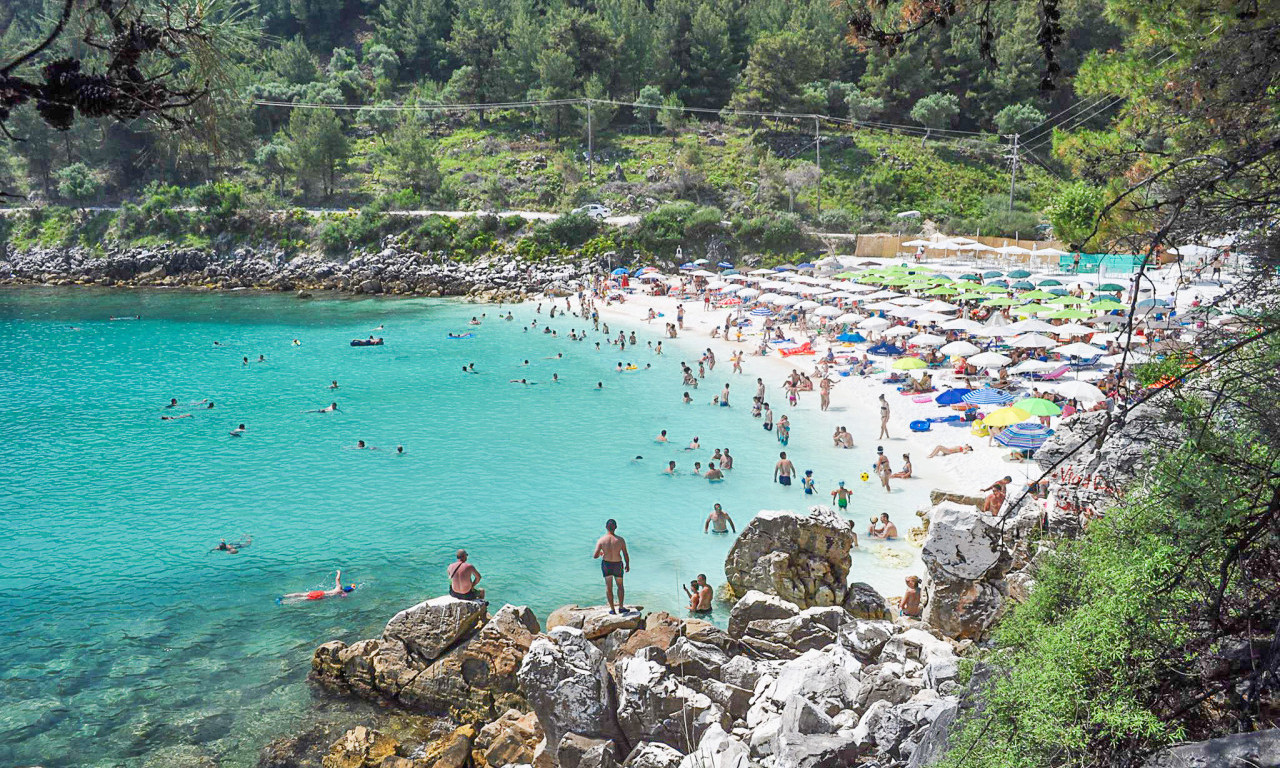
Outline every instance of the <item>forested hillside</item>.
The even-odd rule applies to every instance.
[[[941,221],[1010,234],[1036,226],[1051,177],[1032,166],[1017,217],[989,197],[1007,193],[1007,165],[998,135],[1027,130],[1075,99],[1070,77],[1088,52],[1117,45],[1120,32],[1104,17],[1101,0],[1078,0],[1064,17],[1061,87],[1046,95],[1039,90],[1038,11],[1030,4],[999,5],[995,68],[980,60],[977,27],[959,23],[943,34],[911,41],[892,58],[848,44],[842,12],[828,0],[266,0],[256,4],[226,3],[219,14],[240,32],[203,131],[176,133],[140,120],[130,124],[79,121],[67,132],[55,132],[29,108],[15,110],[8,127],[25,141],[0,143],[3,184],[39,200],[81,205],[135,199],[151,182],[193,187],[212,181],[234,181],[264,206],[400,206],[472,209],[515,207],[560,210],[598,199],[621,211],[641,213],[669,200],[684,199],[740,215],[789,210],[815,223],[819,220],[812,121],[721,114],[721,110],[818,114],[874,126],[824,123],[823,203],[834,228],[873,229],[891,225],[894,211],[914,207]],[[52,0],[13,0],[0,9],[4,50],[18,50],[48,30],[61,4]],[[476,110],[417,111],[400,107],[583,99],[667,106],[665,110],[596,103],[590,113],[596,164],[588,177],[585,108],[580,104]],[[297,109],[254,102],[370,107],[374,109]],[[77,38],[68,34],[56,45],[75,50]]]

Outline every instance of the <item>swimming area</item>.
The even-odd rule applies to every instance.
[[[874,414],[849,418],[859,449],[831,449],[830,414],[781,406],[780,382],[767,381],[777,414],[793,421],[789,453],[800,471],[814,469],[822,495],[808,498],[770,482],[779,444],[748,413],[756,375],[733,376],[725,359],[684,405],[678,363],[697,359],[668,339],[659,358],[646,347],[662,327],[638,329],[639,347],[620,353],[595,332],[583,343],[565,337],[589,324],[579,318],[536,315],[532,304],[513,307],[514,322],[499,321],[497,307],[428,299],[298,299],[282,295],[27,288],[0,291],[0,396],[6,415],[0,453],[8,530],[0,639],[7,651],[0,672],[0,764],[85,765],[143,764],[179,749],[214,756],[225,765],[254,765],[260,746],[304,721],[312,705],[305,681],[312,648],[328,640],[376,636],[392,613],[447,589],[444,569],[460,546],[467,548],[493,603],[529,604],[542,620],[559,605],[603,603],[599,564],[590,557],[606,517],[616,518],[633,556],[626,602],[685,616],[679,585],[703,571],[718,588],[731,537],[702,535],[706,514],[719,501],[741,529],[759,509],[802,509],[845,479],[857,494],[850,508],[862,531],[869,516],[887,510],[904,534],[929,489],[921,482],[890,495],[859,479],[874,458],[874,442],[852,425],[870,424]],[[854,554],[853,576],[893,596],[917,556],[899,543],[871,545]],[[685,471],[728,445],[736,464],[724,483],[660,474],[669,459]],[[336,568],[358,587],[350,598],[277,606],[281,593],[331,587]],[[219,540],[253,539],[241,554],[210,553]],[[711,407],[725,380],[733,383],[734,408]],[[384,346],[353,349],[348,341],[372,334],[386,338]],[[533,318],[558,330],[559,338],[524,329]],[[338,401],[338,413],[303,413]],[[713,620],[723,624],[728,608],[718,603]],[[483,311],[488,316],[477,329],[466,322]],[[696,434],[703,450],[681,450]],[[618,374],[620,360],[642,369]],[[671,445],[653,442],[667,428]],[[379,450],[353,450],[358,439]],[[446,338],[474,330],[474,339]],[[165,409],[172,396],[185,407]]]

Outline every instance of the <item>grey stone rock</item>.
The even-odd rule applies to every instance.
[[[1219,738],[1167,748],[1157,753],[1143,763],[1142,768],[1254,768],[1280,768],[1280,728],[1247,733],[1235,734]]]
[[[831,718],[810,701],[798,695],[794,695],[787,699],[783,707],[780,725],[781,731],[785,733],[795,733],[807,735],[818,734],[830,734],[836,732],[836,727]]]
[[[980,638],[1001,614],[1004,602],[1001,579],[1012,561],[1000,542],[1000,530],[990,522],[991,518],[971,508],[945,502],[933,508],[929,532],[922,549],[922,557],[929,574],[924,620],[950,637]]]
[[[749,749],[741,740],[729,735],[720,725],[712,725],[703,734],[695,751],[685,755],[678,768],[749,768]]]
[[[676,768],[679,764],[684,755],[670,746],[662,743],[644,741],[636,745],[623,763],[624,768]]]
[[[573,733],[589,738],[621,740],[621,734],[614,716],[615,709],[604,655],[579,630],[569,627],[557,627],[531,643],[518,672],[518,680],[545,733],[548,744],[559,744],[566,733]]]
[[[697,643],[681,636],[666,650],[664,662],[672,671],[681,676],[691,676],[699,678],[711,678],[718,677],[724,664],[729,660],[728,654],[714,646]]]
[[[841,627],[839,634],[839,642],[865,663],[873,663],[878,657],[888,640],[893,634],[893,626],[890,622],[881,620],[856,620]]]
[[[774,768],[843,768],[854,763],[862,750],[851,735],[814,735],[799,737],[780,737],[781,746],[774,757]]]
[[[885,598],[869,585],[862,582],[856,582],[849,585],[842,605],[845,611],[855,618],[874,620],[891,620],[892,616]]]
[[[635,744],[645,740],[664,743],[686,753],[692,750],[708,727],[714,724],[724,727],[728,725],[724,712],[707,696],[692,689],[661,665],[648,660],[633,658],[622,658],[614,666],[617,677],[617,721],[623,735],[623,744]]]
[[[458,600],[448,596],[442,596],[425,601],[397,613],[387,624],[383,632],[383,639],[401,642],[412,653],[428,661],[434,660],[477,627],[485,619],[487,607],[483,602]]]
[[[585,737],[575,733],[567,733],[560,739],[556,752],[556,764],[561,768],[614,768],[617,764],[614,752],[614,745],[611,740]]]
[[[829,507],[816,506],[806,515],[785,511],[760,511],[740,533],[726,558],[725,571],[731,592],[736,595],[744,595],[752,589],[776,595],[801,607],[841,605],[845,599],[854,537],[852,525]]]
[[[798,605],[771,594],[756,590],[749,590],[733,605],[728,622],[728,633],[731,638],[738,639],[742,637],[749,623],[753,621],[767,619],[784,619],[798,615],[801,609]]]

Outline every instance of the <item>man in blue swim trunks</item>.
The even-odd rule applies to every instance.
[[[606,586],[606,594],[611,614],[630,612],[625,605],[624,574],[629,571],[629,556],[625,540],[615,533],[617,525],[615,519],[608,519],[605,524],[606,532],[597,542],[593,558],[602,560],[602,572]],[[617,585],[618,599],[615,607],[613,589],[615,581]]]
[[[779,452],[780,460],[776,463],[774,473],[774,481],[783,486],[791,486],[791,479],[795,474],[795,469],[793,464],[787,457],[786,452]]]

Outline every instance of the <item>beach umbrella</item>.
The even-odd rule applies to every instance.
[[[908,319],[916,317],[918,315],[923,314],[922,311],[914,307],[899,307],[887,313],[890,316],[895,318]]]
[[[773,269],[774,272],[780,272],[795,271],[798,269],[795,265],[786,264],[782,265],[776,266]]]
[[[1119,292],[1125,290],[1124,286],[1113,283],[1106,283],[1098,286],[1095,290],[1099,292]]]
[[[997,409],[984,417],[983,421],[987,426],[1000,427],[1008,426],[1026,421],[1033,416],[1026,411],[1014,406],[1009,406]]]
[[[885,301],[880,301],[864,305],[864,309],[876,311],[890,311],[903,308],[896,304]]]
[[[995,283],[980,286],[974,289],[974,292],[991,293],[1005,293],[1008,287],[1000,280]]]
[[[722,261],[717,263],[717,267],[725,269],[731,268],[735,265],[729,262]]]
[[[801,302],[801,300],[793,296],[782,296],[780,295],[773,299],[772,299],[770,303],[780,306],[792,306]]]
[[[863,319],[863,316],[853,313],[846,313],[837,317],[837,322],[844,323],[856,323]]]
[[[980,352],[980,348],[970,342],[964,341],[955,341],[942,346],[939,351],[943,354],[950,356],[966,357]]]
[[[1106,297],[1101,299],[1096,300],[1089,305],[1089,309],[1097,311],[1109,311],[1121,309],[1126,309],[1127,305],[1110,297]]]
[[[1002,271],[994,270],[983,272],[982,277],[985,278],[994,278],[1003,277],[1004,273]]]
[[[1020,374],[1049,371],[1058,368],[1060,364],[1056,363],[1029,359],[1021,362],[1009,369],[1011,373]]]
[[[1072,309],[1063,309],[1052,312],[1045,316],[1049,319],[1078,320],[1091,318],[1094,313],[1083,309]]]
[[[939,345],[945,343],[946,338],[932,334],[923,333],[915,336],[908,340],[908,344],[919,346],[926,346],[930,347]]]
[[[1043,320],[1030,318],[1008,325],[1008,329],[1015,329],[1017,333],[1055,333],[1058,327],[1051,324]]]
[[[1018,290],[1031,290],[1035,288],[1034,284],[1026,280],[1022,280],[1012,283],[1011,288]]]
[[[759,268],[751,271],[749,274],[756,275],[770,275],[775,274],[773,270],[765,268]]]
[[[1052,299],[1055,295],[1046,291],[1038,290],[1033,290],[1022,294],[1021,293],[1020,298],[1027,301],[1038,300]]]
[[[1035,333],[1027,333],[1012,340],[1011,345],[1018,348],[1036,349],[1037,348],[1050,348],[1058,345],[1058,341],[1049,337]]]
[[[1067,289],[1063,288],[1050,288],[1049,292],[1055,299],[1061,297],[1066,296],[1068,293]]]
[[[995,248],[996,252],[1007,255],[1022,255],[1029,254],[1033,251],[1016,245],[1009,245]]]
[[[678,269],[685,270],[691,270],[696,268],[696,265],[691,262],[687,262],[680,265]]]
[[[932,300],[921,305],[921,309],[931,312],[944,313],[960,311],[960,307],[940,300]]]
[[[1086,402],[1096,402],[1106,399],[1105,394],[1097,387],[1087,382],[1076,380],[1070,380],[1063,382],[1054,382],[1044,385],[1066,398]]]
[[[1054,279],[1047,279],[1039,282],[1038,285],[1042,287],[1047,286],[1058,286],[1062,285],[1061,281]]]
[[[697,269],[690,273],[692,276],[705,277],[712,277],[716,274],[707,270],[701,269]]]
[[[1043,249],[1032,250],[1032,255],[1057,257],[1058,256],[1068,255],[1068,253],[1059,249],[1053,248],[1047,248]]]
[[[1011,358],[1005,355],[994,352],[985,352],[973,356],[967,359],[968,363],[980,368],[996,368],[1006,366],[1011,362]]]
[[[897,337],[907,336],[915,334],[916,330],[907,326],[897,326],[888,329],[884,333],[886,336]]]
[[[879,343],[867,349],[868,353],[873,355],[882,356],[898,356],[903,354],[904,350],[894,345],[886,343]]]
[[[1041,398],[1026,398],[1015,403],[1013,407],[1026,412],[1032,416],[1057,416],[1061,414],[1062,410],[1059,406],[1051,401]]]
[[[973,281],[977,277],[974,275],[961,276],[959,280],[953,283],[953,287],[969,290],[980,287],[981,284]]]
[[[886,328],[890,325],[890,321],[884,318],[873,317],[860,321],[858,324],[860,328],[872,330],[878,330]]]
[[[1008,276],[1012,278],[1027,278],[1031,276],[1030,272],[1026,270],[1015,270],[1008,273]],[[1030,251],[1023,250],[1027,253],[1030,253]]]
[[[940,405],[957,405],[963,402],[963,397],[971,391],[970,389],[958,388],[956,389],[950,389],[940,394],[935,398],[935,402]]]
[[[1040,304],[1032,303],[1018,308],[1014,310],[1016,314],[1023,315],[1031,315],[1056,311],[1057,308],[1045,306]]]
[[[819,308],[821,306],[818,302],[809,300],[799,302],[794,306],[798,309],[807,310],[811,310]]]
[[[836,340],[843,343],[860,343],[865,341],[865,338],[860,334],[852,332],[845,332],[836,337]]]
[[[1073,343],[1059,346],[1051,350],[1053,353],[1065,356],[1077,358],[1090,358],[1105,354],[1105,350],[1082,342]]]
[[[927,364],[919,358],[915,357],[902,357],[895,360],[891,366],[894,370],[911,370],[927,368]]]
[[[971,390],[962,397],[962,400],[967,403],[977,405],[1002,405],[1011,402],[1013,398],[1010,394],[1002,390],[990,387],[984,387],[984,388]]]
[[[989,298],[987,294],[979,292],[967,292],[954,297],[953,300],[958,301],[985,300]]]
[[[1094,332],[1094,328],[1077,323],[1068,323],[1054,328],[1055,334],[1061,336],[1077,336],[1090,334]]]
[[[631,274],[629,270],[625,268],[616,268],[610,274],[616,276],[627,275]]]
[[[1085,299],[1069,295],[1059,295],[1047,301],[1047,303],[1062,305],[1075,305],[1087,303]]]
[[[704,265],[709,263],[707,259],[703,258],[692,261],[692,263],[696,265]]]
[[[758,288],[746,287],[737,291],[738,296],[745,299],[749,299],[760,296],[762,292]]]
[[[1021,299],[1004,296],[1005,297],[998,297],[985,300],[982,303],[983,306],[1016,306],[1023,303]]]
[[[842,314],[842,310],[836,307],[830,306],[819,306],[814,312],[815,315],[822,317],[836,317]]]
[[[960,293],[959,289],[949,286],[944,285],[924,291],[924,295],[939,296],[950,296]]]
[[[893,302],[901,306],[920,306],[926,304],[925,300],[908,296],[893,299]]]
[[[721,275],[724,276],[738,275],[740,274],[738,270],[730,268],[725,270],[721,272]]]
[[[917,326],[940,323],[949,319],[949,315],[945,315],[935,312],[923,312],[916,315],[913,319]]]
[[[968,319],[954,319],[943,323],[941,327],[946,330],[956,330],[968,333],[982,327],[981,323]]]
[[[771,317],[774,313],[767,307],[762,306],[754,308],[750,312],[751,315],[759,317]]]
[[[1035,450],[1041,447],[1054,432],[1040,424],[1017,424],[1010,426],[993,436],[994,441],[1010,448],[1025,450]]]

